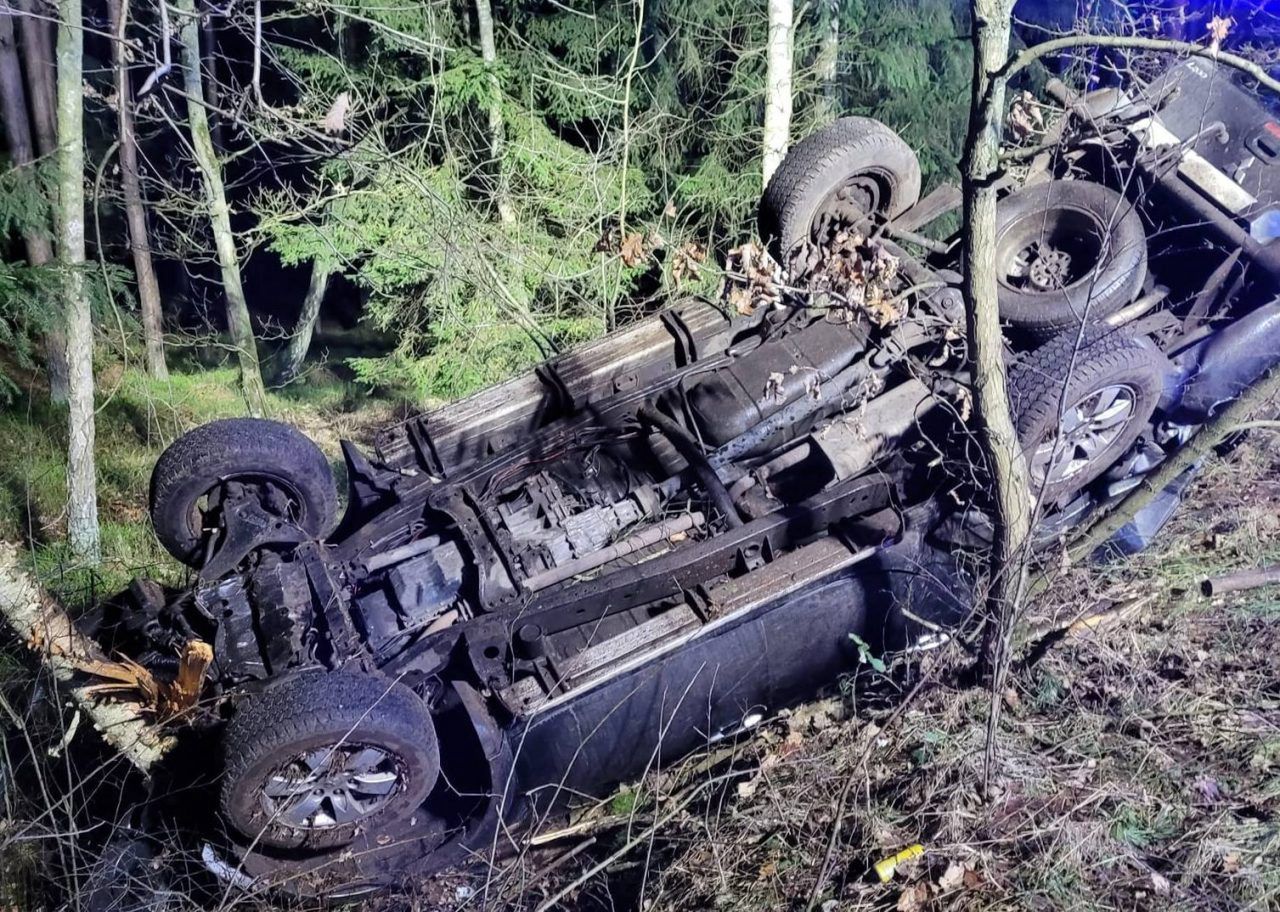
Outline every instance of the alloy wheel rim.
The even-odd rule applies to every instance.
[[[1138,394],[1127,384],[1110,384],[1087,394],[1063,412],[1056,431],[1036,447],[1031,460],[1031,475],[1040,485],[1055,485],[1075,478],[1097,463],[1120,437],[1136,411]]]
[[[390,751],[374,745],[345,742],[300,752],[267,776],[260,795],[262,808],[274,823],[299,830],[323,830],[356,823],[374,816],[387,807],[404,786],[404,772],[399,758]]]

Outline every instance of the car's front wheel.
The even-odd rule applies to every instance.
[[[439,747],[432,718],[424,702],[404,685],[368,674],[342,671],[301,673],[264,692],[247,698],[228,724],[224,737],[225,772],[220,805],[229,822],[247,837],[272,848],[329,848],[347,844],[359,833],[386,829],[409,818],[429,795],[440,773]]]

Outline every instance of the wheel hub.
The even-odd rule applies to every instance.
[[[1044,291],[1061,290],[1069,284],[1072,273],[1072,256],[1067,252],[1058,248],[1048,247],[1036,251],[1028,270],[1028,278],[1035,287]]]
[[[274,823],[297,829],[314,830],[346,825],[371,817],[385,808],[405,786],[402,765],[396,756],[383,748],[363,744],[342,743],[301,752],[268,776],[261,792],[261,804]]]

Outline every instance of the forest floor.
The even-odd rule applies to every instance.
[[[1199,595],[1198,581],[1208,575],[1280,561],[1280,449],[1263,433],[1208,468],[1153,549],[1122,564],[1056,567],[1050,588],[1035,599],[1020,633],[1019,659],[1004,694],[993,778],[983,789],[989,692],[966,681],[967,656],[957,644],[874,669],[820,699],[767,722],[751,737],[712,748],[629,787],[541,836],[539,847],[485,869],[443,877],[411,897],[385,901],[388,908],[529,909],[688,909],[949,910],[969,909],[1208,910],[1280,908],[1280,600],[1274,587],[1211,601]],[[57,412],[42,407],[0,413],[0,537],[25,540],[44,581],[73,602],[120,586],[135,572],[179,573],[155,543],[146,520],[147,474],[166,443],[200,421],[242,413],[231,370],[179,373],[166,385],[126,371],[106,383],[99,414],[99,466],[106,566],[92,578],[75,568],[60,547],[64,432]],[[339,437],[363,441],[405,408],[325,375],[271,397],[272,416],[300,424],[336,463]],[[0,882],[0,899],[50,894],[33,886],[47,862],[38,844],[26,843],[22,857],[1,859],[0,869],[24,886]],[[916,844],[924,850],[881,883],[876,863]],[[6,802],[13,798],[1,767]]]

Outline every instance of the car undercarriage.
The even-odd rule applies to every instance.
[[[992,540],[988,481],[973,432],[959,237],[937,227],[959,204],[959,191],[945,186],[919,200],[920,173],[911,150],[883,125],[848,117],[797,144],[767,188],[760,214],[767,251],[750,244],[732,251],[718,300],[689,298],[498,386],[385,429],[369,453],[343,442],[347,495],[341,522],[331,466],[313,443],[288,426],[248,418],[210,423],[177,440],[156,465],[149,502],[163,544],[198,573],[194,586],[175,592],[143,580],[94,619],[92,636],[165,676],[185,642],[206,641],[214,653],[200,710],[184,720],[193,733],[222,743],[217,801],[228,827],[208,837],[221,871],[304,894],[349,895],[458,864],[512,830],[715,740],[735,735],[856,668],[861,650],[890,654],[939,644],[971,616],[974,564]],[[1229,212],[1185,172],[1194,141],[1152,139],[1156,113],[1115,90],[1079,98],[1059,87],[1064,112],[1052,136],[1003,187],[997,248],[1011,400],[1039,511],[1038,546],[1047,547],[1132,489],[1221,407],[1271,367],[1280,345],[1274,250],[1241,227],[1267,200]]]

